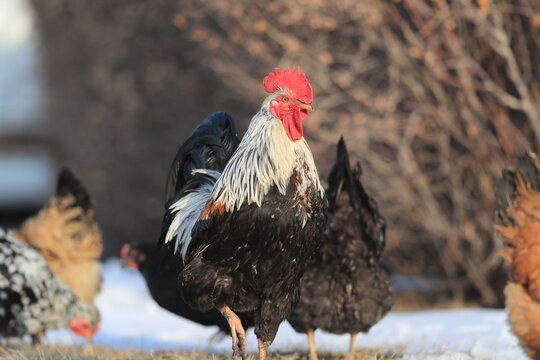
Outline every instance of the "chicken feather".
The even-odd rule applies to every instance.
[[[500,224],[496,225],[496,229],[499,234],[504,246],[500,253],[508,269],[509,281],[505,289],[506,307],[509,323],[514,333],[519,339],[521,345],[530,357],[534,359],[540,359],[540,199],[539,184],[540,174],[536,157],[530,154],[520,156],[517,160],[515,168],[505,169],[503,176],[496,185],[495,191],[502,206],[499,210],[498,216]]]
[[[94,217],[94,212],[87,192],[68,169],[63,169],[59,176],[56,195],[38,214],[24,221],[20,228],[12,230],[18,239],[28,244],[34,248],[44,257],[55,276],[71,288],[80,299],[86,302],[92,302],[100,289],[101,279],[101,268],[98,260],[103,251],[102,236]]]

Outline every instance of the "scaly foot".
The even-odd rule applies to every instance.
[[[233,343],[232,347],[233,351],[233,356],[236,356],[239,342],[240,351],[240,355],[242,360],[246,360],[246,340],[245,331],[239,318],[227,305],[223,305],[216,307],[221,313],[228,322],[231,330],[232,339]]]

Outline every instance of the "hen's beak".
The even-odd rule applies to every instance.
[[[309,111],[313,110],[312,106],[310,105],[301,103],[299,106],[301,109]]]

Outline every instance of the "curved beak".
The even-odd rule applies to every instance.
[[[312,111],[313,109],[311,105],[301,103],[299,106],[301,109],[309,111]]]

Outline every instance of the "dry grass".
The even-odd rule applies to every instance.
[[[0,359],[5,360],[97,360],[101,359],[112,360],[144,360],[148,359],[157,360],[218,360],[231,359],[230,354],[214,354],[202,352],[184,352],[152,351],[148,352],[133,350],[126,351],[103,348],[58,347],[25,347],[14,349],[5,349],[0,354]],[[387,351],[382,351],[375,349],[363,349],[355,352],[355,360],[363,360],[374,359],[378,360],[395,359],[400,357],[404,354],[399,350],[395,352]],[[308,352],[295,352],[293,353],[270,353],[269,359],[282,360],[308,360]],[[319,360],[337,360],[345,358],[345,354],[339,354],[319,353]],[[254,360],[257,358],[253,355],[248,358]]]

